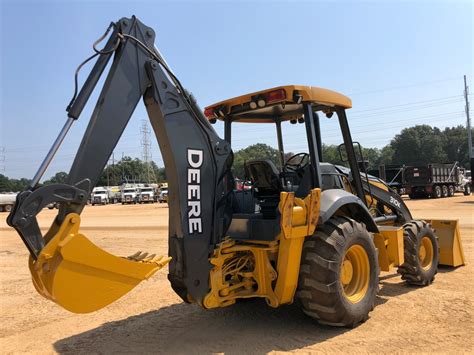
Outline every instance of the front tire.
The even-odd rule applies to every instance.
[[[438,269],[439,254],[439,250],[437,238],[431,225],[424,221],[412,221],[403,225],[404,231],[404,263],[399,267],[397,271],[408,284],[423,286],[430,285],[433,281]]]
[[[333,217],[317,230],[314,236],[307,238],[304,243],[302,256],[297,297],[301,300],[303,312],[323,324],[352,327],[367,320],[369,312],[373,309],[378,288],[379,270],[377,252],[371,236],[364,225],[346,217]]]
[[[464,195],[467,196],[471,194],[471,188],[470,184],[466,184],[464,188]]]

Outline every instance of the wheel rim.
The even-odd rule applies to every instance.
[[[421,266],[424,270],[429,270],[431,267],[433,260],[433,245],[429,237],[425,236],[421,239],[418,255]]]
[[[343,288],[345,298],[352,303],[356,303],[363,299],[367,292],[369,283],[370,273],[370,265],[368,255],[364,248],[360,245],[352,245],[346,252],[341,266],[340,275],[340,281]]]

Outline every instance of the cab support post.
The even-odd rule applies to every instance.
[[[315,122],[313,116],[313,108],[311,103],[305,102],[303,104],[304,117],[307,135],[309,152],[311,162],[310,166],[312,178],[312,188],[321,188],[321,176],[320,161],[318,152],[316,135]]]

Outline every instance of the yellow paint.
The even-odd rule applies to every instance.
[[[302,101],[331,107],[338,106],[348,109],[352,107],[352,102],[350,98],[344,95],[334,91],[318,87],[295,85],[286,85],[272,88],[239,96],[215,103],[204,108],[207,109],[219,107],[226,107],[228,113],[232,107],[249,103],[254,98],[266,93],[278,90],[284,90],[287,98],[282,101],[276,102],[263,108],[257,108],[246,112],[254,111],[256,113],[265,113],[273,106],[277,105],[281,106],[281,111],[279,117],[283,121],[297,118],[302,116],[302,105],[293,102],[293,95],[296,90],[302,97]],[[263,115],[261,119],[257,117],[251,119],[239,118],[238,122],[269,123],[274,123],[274,118],[268,118]]]
[[[276,254],[278,246],[276,242],[237,242],[231,239],[226,239],[219,244],[210,260],[211,264],[214,266],[210,273],[210,291],[204,300],[204,308],[211,308],[224,307],[235,303],[238,298],[264,297],[270,306],[274,307],[278,306],[277,300],[272,288],[272,282],[277,278],[277,274],[270,262],[270,257]]]
[[[433,249],[434,251],[433,245],[429,237],[425,236],[421,239],[418,255],[420,262],[421,265],[424,270],[429,270],[431,267],[433,263]]]
[[[378,250],[378,258],[380,269],[383,271],[390,271],[391,267],[398,266],[404,263],[404,248],[403,229],[402,227],[388,226],[378,226],[380,232],[374,234],[374,241],[375,245]]]
[[[280,196],[281,232],[276,241],[269,242],[261,241],[236,241],[229,238],[221,242],[214,251],[210,261],[213,266],[210,273],[210,291],[204,300],[204,308],[224,307],[235,303],[238,298],[264,297],[268,305],[273,307],[292,302],[296,290],[304,238],[314,233],[319,216],[320,189],[313,189],[304,200],[295,197],[293,193],[282,192]],[[278,265],[275,271],[272,263]]]
[[[280,243],[278,255],[278,262],[277,267],[278,277],[275,289],[279,304],[291,303],[293,300],[298,281],[302,250],[305,236],[313,235],[319,218],[320,202],[321,189],[312,189],[309,195],[303,200],[294,197],[294,193],[282,192],[280,196],[280,201],[279,208],[281,215],[281,226],[282,232],[279,238]]]
[[[367,292],[370,278],[370,265],[367,253],[363,247],[358,244],[354,244],[346,251],[343,262],[341,265],[340,277],[340,281],[343,287],[344,295],[348,301],[355,304],[364,298]]]
[[[432,219],[426,221],[431,224],[435,231],[436,236],[438,237],[439,251],[439,264],[457,267],[458,266],[465,265],[465,260],[459,227],[459,220],[436,220]]]
[[[143,280],[147,279],[169,262],[171,258],[162,258],[146,257],[138,261],[131,260],[115,256],[106,252],[95,245],[79,232],[80,218],[78,214],[69,214],[54,235],[42,250],[37,260],[29,259],[29,268],[32,275],[34,285],[38,292],[46,298],[51,300],[68,310],[75,313],[88,313],[102,308],[113,302],[131,290]],[[133,257],[137,260],[141,257],[137,253]]]

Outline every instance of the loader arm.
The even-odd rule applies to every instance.
[[[91,193],[139,101],[143,99],[162,154],[169,183],[169,255],[172,259],[168,276],[174,289],[185,301],[194,300],[200,303],[208,292],[209,256],[215,245],[225,233],[230,221],[231,215],[226,209],[229,204],[224,202],[229,196],[231,177],[232,152],[228,143],[220,138],[202,114],[192,97],[188,95],[154,46],[155,32],[135,18],[123,18],[112,25],[113,30],[104,49],[98,52],[98,59],[80,91],[67,108],[69,122],[78,119],[108,62],[113,57],[111,66],[65,184],[57,198],[51,197],[51,187],[34,186],[19,194],[16,205],[7,222],[18,231],[30,252],[33,264],[44,259],[43,250],[56,242],[55,238],[67,238],[64,233],[73,229],[64,225],[76,220],[70,216],[79,216],[87,202],[86,196]],[[35,218],[45,201],[60,201],[59,212],[48,234],[42,236]],[[40,172],[45,170],[44,166],[52,159],[49,155],[41,167]],[[58,249],[64,245],[58,242]],[[67,122],[65,130],[71,126]],[[86,267],[96,267],[93,263]],[[50,250],[48,255],[56,252]]]

